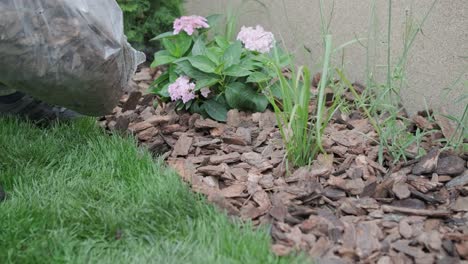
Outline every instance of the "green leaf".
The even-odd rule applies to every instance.
[[[177,64],[177,68],[176,72],[177,72],[181,75],[183,74],[189,76],[189,77],[197,80],[201,80],[211,78],[217,78],[217,75],[205,73],[201,71],[198,70],[192,66],[188,60],[184,60],[176,63]]]
[[[165,98],[169,98],[170,96],[169,91],[168,93],[168,88],[170,85],[170,83],[167,84],[163,86],[158,94],[161,96]]]
[[[242,110],[247,110],[255,112],[264,112],[268,105],[268,100],[263,94],[259,94],[250,87],[247,86],[242,83],[236,82],[228,85],[225,92],[225,97],[230,107]]]
[[[196,83],[195,91],[197,91],[205,87],[209,88],[210,87],[216,84],[221,80],[217,78],[204,78],[200,80],[195,81],[197,82]]]
[[[261,54],[257,54],[249,53],[249,55],[247,56],[245,56],[252,60],[264,63],[266,62],[266,57]]]
[[[215,100],[219,103],[225,105],[228,109],[229,107],[229,105],[228,105],[226,100],[224,96],[222,95],[217,95],[219,96],[214,97],[214,101]]]
[[[162,43],[165,49],[168,50],[171,55],[177,58],[181,58],[190,48],[192,45],[193,40],[190,36],[185,33],[180,33],[180,34],[173,36],[175,37],[168,38],[164,38],[162,39]]]
[[[234,38],[234,36],[237,26],[237,14],[234,14],[237,12],[233,12],[229,11],[227,13],[226,22],[225,35],[228,40],[230,40]],[[262,1],[258,1],[256,2],[260,2]]]
[[[195,100],[191,100],[185,104],[185,110],[189,110],[191,107],[191,106]]]
[[[215,64],[219,66],[221,61],[221,56],[222,58],[223,53],[221,49],[217,47],[211,47],[205,50],[205,54],[211,61],[215,62]]]
[[[119,3],[119,5],[123,12],[133,12],[137,11],[140,6],[136,3]]]
[[[171,83],[175,82],[178,77],[177,73],[176,72],[176,67],[177,69],[176,65],[172,64],[171,64],[168,69],[169,78],[169,82]]]
[[[185,105],[180,99],[176,104],[176,111],[180,111],[184,109]]]
[[[262,72],[253,72],[247,79],[247,83],[255,83],[266,82],[270,80],[271,78],[266,74]]]
[[[181,33],[179,34],[178,34],[176,39],[175,40],[179,49],[180,55],[177,57],[180,57],[184,55],[190,48],[192,45],[193,41],[192,37],[188,35],[185,33]]]
[[[215,36],[215,41],[218,46],[222,49],[224,50],[229,46],[229,42],[222,36],[218,35],[219,36]]]
[[[183,58],[179,58],[172,62],[175,64],[178,64],[179,62],[186,61],[188,62],[188,57],[181,57]]]
[[[277,75],[277,73],[271,68],[266,68],[267,75],[271,77],[271,78],[275,78]]]
[[[161,84],[153,86],[152,84],[152,87],[151,92],[164,98],[169,98],[170,96],[168,90],[168,86],[169,88],[170,83],[161,83]]]
[[[270,86],[270,90],[273,96],[280,99],[283,99],[283,96],[281,90],[280,81],[276,81],[275,83]]]
[[[245,69],[252,71],[259,70],[260,70],[265,67],[264,66],[263,64],[252,60],[247,58],[243,58],[241,61],[240,65]]]
[[[177,57],[177,58],[181,57],[179,55],[178,49],[174,42],[166,38],[162,39],[162,44],[165,49],[173,56]]]
[[[214,73],[215,71],[216,66],[215,63],[210,60],[207,56],[199,55],[197,56],[189,57],[188,60],[189,60],[191,65],[197,69],[204,72],[209,73]]]
[[[165,98],[169,97],[168,90],[167,90],[170,83],[169,78],[169,73],[167,72],[163,74],[155,80],[153,82],[150,86],[151,93],[153,93],[162,97]]]
[[[159,40],[164,38],[173,37],[175,36],[172,31],[170,32],[166,32],[159,35],[150,40],[150,41],[154,41]]]
[[[261,70],[265,68],[266,68],[270,61],[264,54],[252,54],[252,52],[247,50],[246,55],[246,56],[242,58],[241,63],[244,67],[247,67],[252,70],[254,69]]]
[[[224,70],[223,73],[224,75],[236,77],[242,77],[250,75],[252,72],[244,68],[239,65],[232,65],[232,66]]]
[[[212,46],[208,48],[210,50],[217,54],[218,56],[222,56],[224,52],[225,51],[221,48],[217,46]]]
[[[153,86],[157,86],[161,84],[162,83],[167,82],[169,79],[169,74],[170,73],[166,72],[165,73],[161,75],[155,80],[153,82],[151,85]]]
[[[151,65],[152,68],[158,67],[158,66],[167,64],[171,63],[177,59],[171,55],[167,50],[162,50],[157,52],[154,55],[154,60],[152,64]]]
[[[225,105],[222,104],[218,102],[214,99],[210,99],[210,100],[205,101],[203,105],[203,108],[209,116],[215,120],[219,121],[224,122],[227,120],[227,114],[228,110]]]
[[[225,51],[223,56],[224,66],[225,68],[229,68],[233,65],[239,64],[242,52],[242,45],[240,41],[235,41],[235,42],[229,45]]]
[[[201,36],[199,37],[198,37],[194,44],[194,45],[192,48],[192,54],[193,56],[202,55],[206,55],[206,46],[202,36]]]
[[[211,28],[215,27],[220,21],[220,19],[224,16],[220,14],[213,14],[207,17],[206,18],[210,27]]]
[[[270,59],[263,54],[249,54],[247,57],[251,60],[262,64],[266,64],[268,63]]]
[[[215,73],[219,75],[221,75],[224,68],[225,67],[221,64],[217,66],[215,70]]]
[[[195,102],[191,105],[190,110],[191,113],[197,113],[203,116],[203,117],[207,117],[208,115],[203,107],[203,105],[201,105],[201,102],[197,100],[198,101],[193,101]]]

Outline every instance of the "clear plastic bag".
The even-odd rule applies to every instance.
[[[145,60],[144,54],[133,49],[128,43],[123,31],[123,15],[115,0],[0,0],[0,82],[49,103],[66,107],[88,115],[100,115],[110,112],[117,103],[130,78],[135,73],[137,66]]]

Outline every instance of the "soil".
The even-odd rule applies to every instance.
[[[273,243],[272,250],[276,255],[286,255],[301,251],[322,262],[334,263],[461,263],[468,260],[468,153],[460,155],[442,150],[441,139],[450,137],[453,132],[450,121],[440,116],[433,122],[422,113],[413,117],[413,128],[429,129],[433,130],[424,137],[419,147],[426,150],[428,154],[416,159],[418,145],[412,145],[407,147],[408,161],[394,163],[388,153],[383,153],[384,163],[378,163],[379,147],[376,143],[377,135],[368,120],[358,111],[347,114],[337,112],[325,131],[324,146],[327,154],[320,154],[310,166],[294,168],[285,161],[285,152],[274,114],[270,110],[263,113],[248,113],[231,110],[226,123],[219,123],[196,114],[177,113],[172,103],[152,107],[156,97],[149,94],[143,95],[151,82],[160,72],[144,68],[135,77],[134,92],[124,96],[113,114],[102,118],[100,124],[112,132],[118,131],[135,135],[142,146],[147,148],[156,156],[162,156],[196,192],[206,195],[209,200],[230,215],[252,222],[257,225],[269,225]]]

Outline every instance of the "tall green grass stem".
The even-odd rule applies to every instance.
[[[325,110],[325,90],[327,85],[328,79],[328,75],[330,64],[331,55],[332,47],[332,35],[325,35],[325,53],[322,74],[319,87],[318,104],[317,114],[316,131],[317,143],[319,147],[322,152],[324,151],[322,145],[322,132],[321,132],[323,120],[323,114]]]

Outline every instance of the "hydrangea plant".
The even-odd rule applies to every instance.
[[[165,101],[173,101],[177,102],[179,110],[184,109],[204,115],[219,121],[225,121],[228,110],[234,108],[249,111],[262,112],[268,107],[269,102],[264,92],[265,87],[271,87],[275,82],[275,70],[268,65],[273,56],[288,65],[290,56],[281,52],[276,47],[274,35],[270,32],[264,30],[261,26],[251,27],[243,27],[238,34],[237,39],[232,41],[222,34],[212,34],[211,30],[215,24],[219,22],[220,16],[214,15],[206,18],[199,16],[184,16],[175,20],[173,26],[174,30],[157,36],[154,40],[160,40],[165,49],[155,53],[155,58],[151,66],[156,67],[164,65],[168,70],[152,83],[152,91]]]

